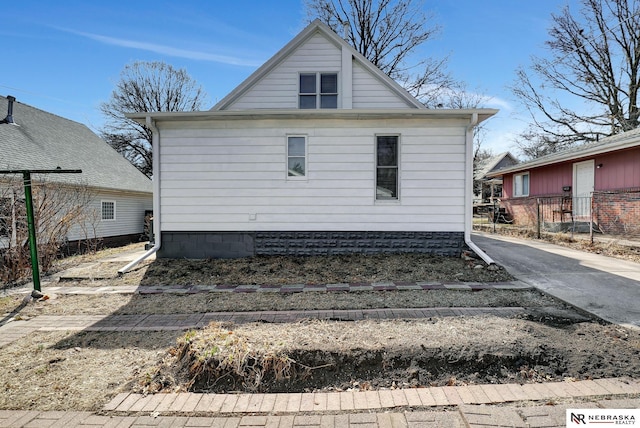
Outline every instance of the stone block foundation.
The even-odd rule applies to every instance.
[[[192,259],[248,257],[258,255],[290,255],[301,256],[346,254],[417,253],[450,256],[459,256],[465,247],[463,232],[354,232],[318,231],[305,232],[299,231],[285,232],[174,232],[162,232],[162,245],[157,255],[161,258],[188,258]]]

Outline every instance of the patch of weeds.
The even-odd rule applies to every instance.
[[[161,390],[165,387],[171,387],[173,383],[166,380],[175,376],[180,378],[185,389],[190,391],[215,390],[233,390],[256,391],[263,390],[265,383],[285,381],[303,375],[307,368],[300,366],[286,354],[286,350],[278,349],[276,345],[264,344],[256,346],[250,342],[248,338],[238,335],[221,323],[213,323],[201,331],[189,331],[178,340],[177,346],[170,351],[172,358],[164,367],[160,367],[153,375],[143,380],[144,390],[153,392]],[[176,370],[170,374],[169,366],[173,366]]]

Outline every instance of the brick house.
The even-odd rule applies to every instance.
[[[546,211],[544,221],[552,223],[583,221],[592,221],[601,232],[613,234],[640,234],[640,128],[600,140],[488,173],[487,177],[501,177],[503,181],[503,194],[501,202],[514,219],[516,225],[533,225],[537,220],[541,203]]]

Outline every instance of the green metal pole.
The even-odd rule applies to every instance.
[[[38,261],[37,246],[32,196],[31,177],[30,172],[26,171],[23,174],[25,193],[25,201],[28,224],[29,242],[34,289],[39,292],[41,291]]]

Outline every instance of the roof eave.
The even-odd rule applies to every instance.
[[[436,118],[465,119],[470,118],[477,114],[479,123],[498,113],[498,109],[416,109],[408,108],[406,109],[337,109],[315,110],[273,110],[269,109],[261,110],[243,110],[233,111],[229,110],[184,112],[149,112],[132,113],[125,115],[129,118],[144,124],[147,118],[157,121],[166,122],[189,121],[224,120],[290,119],[355,119],[414,118]]]
[[[635,139],[630,141],[625,141],[589,148],[582,151],[555,155],[538,159],[488,173],[485,177],[496,177],[512,173],[540,167],[583,158],[610,152],[632,148],[640,145],[640,140]]]

